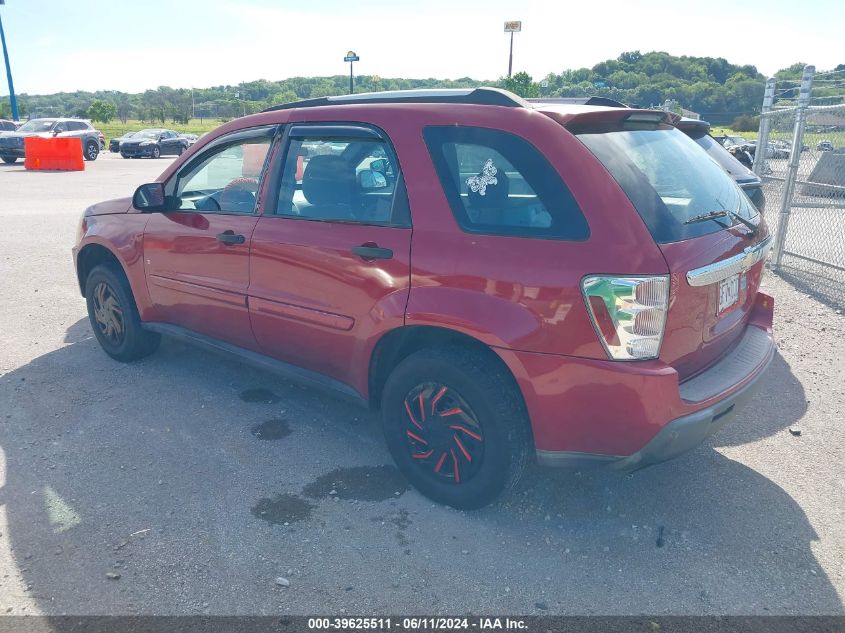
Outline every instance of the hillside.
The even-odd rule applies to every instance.
[[[723,58],[676,56],[663,52],[642,53],[634,51],[621,54],[618,58],[601,62],[590,68],[571,69],[549,75],[537,81],[525,73],[518,73],[511,79],[502,78],[492,81],[463,78],[458,80],[386,78],[362,76],[356,78],[356,92],[417,88],[468,87],[495,85],[506,87],[524,96],[580,96],[596,94],[643,106],[660,105],[668,98],[716,123],[729,123],[740,115],[753,114],[759,110],[766,78],[753,66],[732,64]],[[194,89],[162,87],[135,94],[111,91],[61,93],[49,95],[19,95],[19,103],[24,114],[35,116],[63,115],[100,118],[135,119],[154,122],[186,122],[191,118],[220,120],[255,112],[274,104],[308,98],[348,92],[348,76],[336,75],[329,77],[296,77],[278,81],[258,80],[241,84]],[[778,73],[783,79],[792,79],[803,64],[796,64]],[[0,117],[8,114],[8,98],[0,101]],[[94,102],[102,102],[93,110],[89,109]]]

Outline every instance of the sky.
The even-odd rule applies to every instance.
[[[561,0],[297,0],[7,0],[0,10],[6,35],[16,93],[40,94],[80,90],[114,90],[137,92],[164,85],[176,88],[205,87],[259,79],[278,80],[294,76],[321,76],[349,73],[342,57],[352,49],[362,58],[355,65],[355,75],[377,75],[381,77],[497,79],[507,73],[509,36],[503,32],[504,20],[523,20],[523,31],[514,37],[514,72],[526,71],[538,80],[548,73],[592,65],[630,50],[661,50],[676,55],[724,57],[733,64],[752,64],[767,76],[798,61],[814,64],[821,71],[845,62],[845,50],[841,38],[845,4],[842,0],[711,0],[684,3],[649,0],[603,0],[596,2]],[[9,93],[0,73],[0,96]]]

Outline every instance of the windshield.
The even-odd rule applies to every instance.
[[[51,130],[56,120],[42,119],[36,119],[29,121],[20,127],[18,131],[28,133],[36,133],[47,132]]]
[[[627,130],[596,133],[582,133],[577,136],[604,165],[626,193],[658,243],[674,242],[722,230],[726,223],[734,223],[729,219],[684,224],[687,220],[708,212],[724,210],[737,213],[747,219],[757,215],[756,209],[732,178],[691,139],[674,127],[644,130]]]
[[[161,135],[162,131],[154,129],[146,129],[138,132],[133,136],[140,138],[157,138]]]

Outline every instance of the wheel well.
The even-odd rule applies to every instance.
[[[512,373],[505,363],[489,346],[470,336],[449,329],[427,326],[404,326],[396,329],[388,333],[379,340],[370,359],[369,380],[369,402],[371,407],[377,410],[380,406],[382,391],[389,375],[397,365],[411,354],[424,348],[456,346],[471,349],[488,358],[493,366],[497,366],[503,370],[521,397],[521,392]]]
[[[107,248],[98,244],[92,244],[83,248],[77,256],[77,274],[81,294],[84,296],[85,290],[85,284],[88,276],[93,268],[99,265],[111,265],[123,275],[123,268],[115,255]]]

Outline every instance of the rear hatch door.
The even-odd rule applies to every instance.
[[[671,273],[670,303],[660,354],[660,359],[676,368],[682,380],[702,371],[719,359],[742,336],[760,281],[764,259],[770,240],[762,217],[731,176],[687,135],[662,121],[648,123],[644,116],[628,124],[623,118],[611,124],[573,128],[578,137],[604,165],[630,199],[663,254]]]

